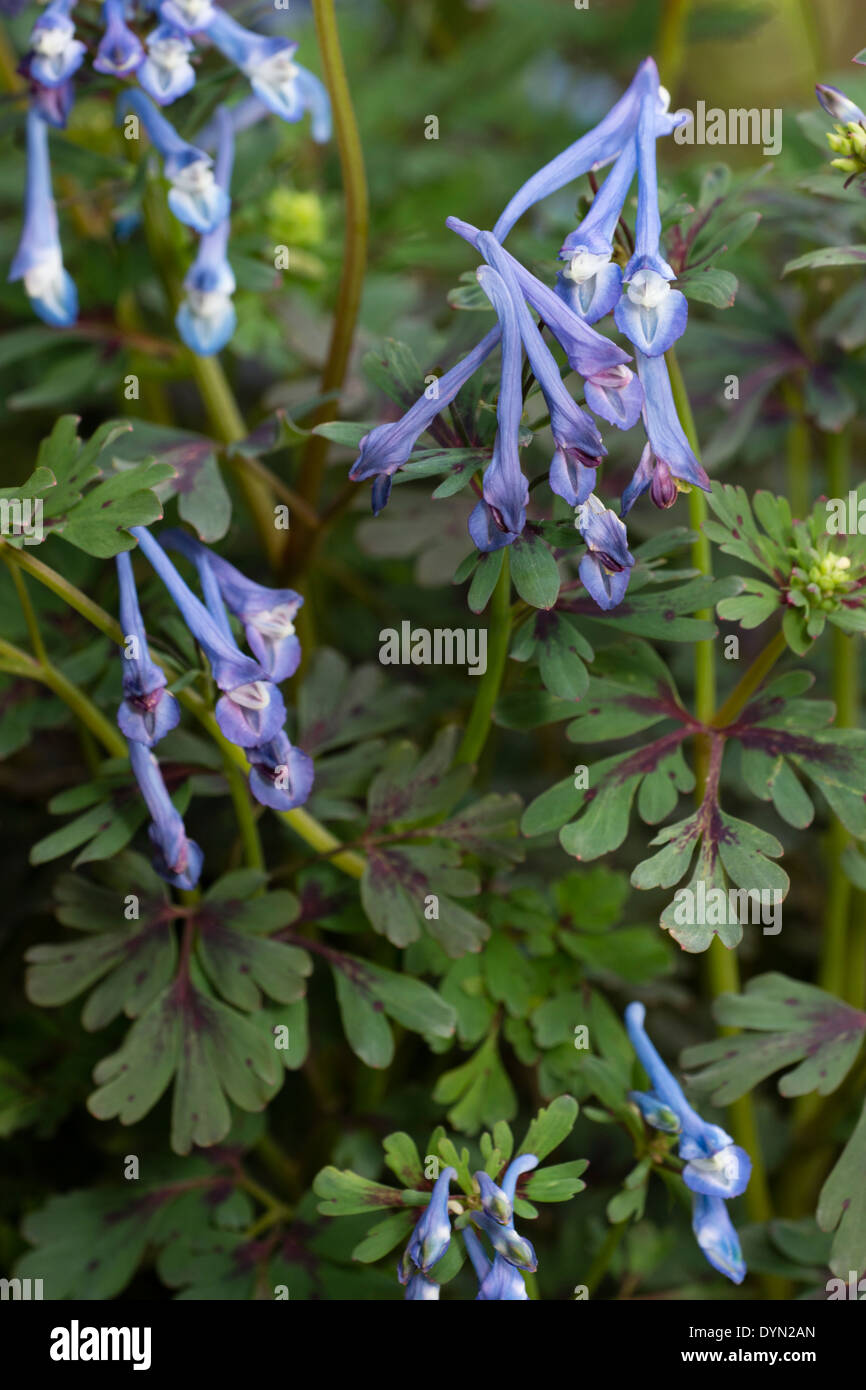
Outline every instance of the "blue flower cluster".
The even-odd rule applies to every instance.
[[[490,1243],[490,1256],[475,1231],[466,1225],[462,1233],[467,1252],[478,1279],[477,1301],[516,1301],[529,1299],[522,1271],[533,1272],[537,1269],[537,1259],[532,1244],[514,1229],[513,1206],[518,1178],[538,1166],[538,1158],[531,1154],[520,1154],[506,1169],[500,1186],[484,1171],[475,1172],[474,1179],[480,1191],[481,1210],[471,1212],[471,1220]],[[441,1171],[434,1185],[428,1206],[417,1223],[398,1267],[398,1278],[406,1288],[406,1300],[439,1300],[441,1286],[436,1282],[434,1268],[445,1255],[451,1242],[450,1185],[457,1174],[452,1166]],[[462,1214],[462,1203],[456,1202],[457,1213]]]
[[[587,548],[580,567],[581,581],[602,609],[614,608],[624,597],[633,563],[622,518],[646,489],[657,506],[671,507],[679,490],[710,485],[678,422],[664,354],[685,331],[688,309],[684,295],[670,286],[675,274],[660,252],[661,224],[656,173],[656,141],[690,118],[687,112],[668,114],[669,100],[652,59],[645,60],[623,96],[596,127],[534,175],[512,198],[492,231],[482,231],[455,217],[446,223],[484,257],[476,278],[496,313],[498,323],[465,358],[439,379],[435,400],[422,396],[399,421],[377,426],[364,437],[349,476],[356,481],[371,479],[374,514],[386,506],[394,474],[408,461],[417,440],[498,345],[501,357],[496,442],[468,528],[476,547],[484,553],[511,545],[524,532],[529,485],[520,467],[519,451],[524,353],[547,404],[555,448],[549,471],[550,489],[578,510],[578,525]],[[502,243],[522,213],[577,177],[613,163],[583,222],[567,237],[559,253],[564,264],[552,289],[511,256]],[[616,515],[595,495],[596,470],[606,452],[596,421],[572,399],[540,329],[548,330],[564,352],[570,369],[583,378],[585,404],[592,413],[617,428],[630,429],[642,415],[648,441]],[[614,234],[635,175],[638,185],[634,251],[623,268],[614,261]],[[636,373],[626,364],[634,359],[592,326],[612,310],[616,326],[633,345]]]
[[[681,1088],[655,1049],[644,1028],[645,1007],[634,1001],[625,1010],[625,1023],[634,1049],[650,1080],[652,1088],[649,1092],[629,1092],[649,1126],[664,1132],[679,1135],[679,1156],[686,1161],[682,1174],[685,1184],[693,1193],[693,1230],[699,1246],[712,1266],[735,1283],[742,1283],[747,1271],[737,1235],[727,1210],[726,1201],[744,1193],[751,1175],[751,1159],[721,1127],[705,1121],[690,1106]]]
[[[184,281],[185,298],[176,316],[177,330],[187,346],[202,357],[222,350],[234,332],[236,318],[231,299],[236,283],[227,256],[234,131],[271,112],[287,122],[297,122],[310,110],[314,140],[328,140],[331,126],[329,97],[318,78],[293,61],[297,44],[285,38],[264,36],[244,28],[210,0],[104,0],[103,33],[91,61],[98,72],[129,82],[118,101],[118,118],[136,117],[162,160],[162,169],[170,185],[169,206],[176,217],[201,235],[198,253]],[[34,24],[21,70],[29,78],[30,96],[26,128],[27,166],[24,228],[9,278],[22,281],[36,315],[53,326],[70,326],[78,316],[77,288],[64,267],[52,189],[47,126],[64,128],[73,100],[72,78],[84,61],[87,49],[76,37],[72,13],[76,0],[51,0]],[[197,77],[192,61],[197,44],[215,47],[248,78],[252,92],[229,112],[221,107],[196,146],[184,141],[161,111],[191,90]],[[143,19],[156,24],[142,39],[131,25]],[[216,162],[206,150],[213,140],[217,147]]]
[[[304,600],[291,589],[273,590],[257,584],[180,529],[163,532],[159,543],[144,526],[129,528],[140,549],[169,592],[186,625],[207,658],[215,684],[222,693],[214,712],[224,738],[243,749],[250,764],[249,787],[257,801],[276,810],[291,810],[307,801],[313,782],[313,763],[307,754],[291,745],[285,730],[286,709],[277,684],[296,672],[301,652],[293,621]],[[182,818],[171,801],[152,748],[180,722],[178,701],[166,688],[166,675],[150,658],[129,552],[121,552],[116,558],[119,586],[119,617],[124,636],[123,700],[117,715],[120,730],[128,741],[132,768],[151,815],[150,833],[156,870],[172,885],[188,890],[197,884],[202,866],[201,848],[186,836]],[[180,551],[196,565],[204,603],[190,589],[162,547]],[[239,650],[227,613],[241,622],[252,658]]]

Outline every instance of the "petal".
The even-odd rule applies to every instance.
[[[584,385],[585,400],[589,409],[618,428],[625,430],[630,428],[637,422],[643,406],[644,396],[642,385],[637,375],[626,367],[618,367],[587,378]]]
[[[583,455],[577,450],[565,450],[557,449],[552,460],[549,473],[549,485],[552,491],[574,507],[585,502],[594,489],[598,460]]]
[[[598,270],[595,275],[579,282],[569,277],[565,271],[559,271],[554,290],[574,313],[588,324],[593,324],[613,310],[619,301],[622,293],[622,270],[617,264],[609,263]]]
[[[718,1150],[710,1157],[693,1159],[685,1166],[682,1174],[685,1184],[694,1192],[728,1199],[741,1195],[748,1185],[752,1169],[751,1159],[744,1149],[733,1143]]]
[[[742,1283],[747,1272],[738,1237],[730,1219],[725,1202],[717,1197],[696,1195],[693,1210],[693,1230],[698,1243],[706,1258],[712,1266],[736,1284]]]
[[[581,559],[579,567],[579,576],[587,591],[601,609],[606,611],[616,607],[622,600],[627,589],[630,576],[630,569],[612,573],[605,570],[595,555],[587,554]]]
[[[224,736],[235,745],[245,748],[251,748],[267,743],[282,730],[286,719],[285,703],[278,687],[267,681],[260,680],[255,682],[237,687],[218,700],[214,711],[217,722]]]
[[[251,764],[249,780],[251,792],[260,803],[278,811],[289,811],[305,803],[309,797],[314,781],[314,766],[312,758],[300,749],[293,747],[284,734],[278,736],[267,745],[248,749],[247,756]]]
[[[623,294],[616,307],[614,316],[617,327],[642,352],[648,356],[658,356],[667,351],[685,332],[688,314],[688,305],[685,295],[676,290],[671,290],[657,307],[650,308],[633,303],[627,293]]]

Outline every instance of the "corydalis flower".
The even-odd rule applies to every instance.
[[[826,112],[842,124],[866,122],[866,116],[860,108],[840,90],[830,85],[824,84],[817,84],[815,89],[819,102]]]
[[[227,216],[216,228],[201,237],[197,255],[184,280],[185,297],[178,310],[175,322],[181,338],[192,351],[201,356],[213,355],[224,347],[234,333],[237,317],[231,297],[235,288],[235,278],[226,255],[231,222]],[[233,120],[225,107],[219,107],[217,113],[218,147],[215,165],[215,178],[219,187],[229,194],[234,152]]]
[[[304,599],[292,589],[275,590],[256,583],[245,576],[231,564],[179,529],[171,529],[161,534],[162,544],[179,551],[196,563],[201,556],[206,554],[224,605],[243,623],[247,641],[254,655],[271,680],[279,682],[293,675],[300,663],[300,644],[294,630],[294,621]]]
[[[189,34],[196,33],[206,28],[213,18],[217,7],[209,0],[162,0],[159,10],[160,16],[164,21]]]
[[[673,398],[667,365],[661,356],[648,357],[637,350],[636,359],[644,396],[643,417],[649,442],[643,453],[634,475],[623,493],[621,510],[624,517],[641,494],[648,489],[655,504],[665,508],[672,505],[678,493],[694,486],[710,491],[710,480],[695,456],[682,429]]]
[[[207,558],[202,556],[197,562],[207,607],[192,593],[159,544],[144,527],[131,527],[130,532],[138,541],[143,553],[162,580],[180,611],[186,624],[204,651],[217,684],[225,693],[215,707],[215,717],[226,739],[241,747],[255,747],[268,742],[281,730],[285,721],[285,707],[278,689],[266,677],[260,665],[240,652],[234,641]]]
[[[682,292],[671,289],[669,282],[675,278],[674,271],[661,255],[660,243],[661,229],[656,168],[656,122],[660,91],[655,63],[647,62],[641,80],[643,89],[636,138],[638,181],[638,203],[635,236],[635,251],[623,273],[629,287],[614,311],[616,324],[638,349],[652,357],[663,353],[685,332],[688,310],[687,302]]]
[[[147,57],[138,70],[138,80],[143,89],[161,106],[170,104],[188,92],[195,84],[195,71],[188,58],[194,46],[182,31],[167,23],[162,23],[146,37]]]
[[[94,68],[101,73],[122,77],[128,76],[135,72],[144,60],[145,56],[144,48],[138,38],[125,23],[125,0],[105,0],[103,7],[104,32],[93,61]]]
[[[70,16],[75,0],[53,0],[36,21],[30,35],[29,75],[42,86],[53,87],[65,82],[81,66],[87,49],[84,44],[74,38],[75,28]]]
[[[618,605],[625,595],[634,561],[628,547],[628,540],[625,526],[593,493],[579,508],[577,524],[587,548],[587,554],[580,560],[579,573],[581,582],[601,609],[608,610]]]
[[[123,658],[123,702],[118,711],[117,720],[122,733],[129,741],[142,743],[151,747],[179,723],[180,713],[177,701],[165,688],[167,683],[165,674],[150,658],[146,634],[139,606],[130,556],[125,550],[116,556],[119,590],[119,618],[124,637]]]
[[[478,267],[476,274],[479,284],[495,308],[501,329],[502,363],[497,409],[498,426],[492,460],[483,474],[482,497],[469,517],[469,532],[478,549],[487,552],[509,545],[521,534],[525,524],[529,485],[520,468],[519,451],[520,420],[522,412],[521,371],[522,356],[520,335],[515,307],[507,287],[499,274],[488,265]]]
[[[311,111],[314,137],[318,142],[327,139],[330,133],[330,105],[326,90],[317,77],[292,61],[298,44],[285,39],[260,35],[244,28],[222,10],[214,9],[210,19],[202,27],[215,46],[249,78],[253,92],[273,113],[289,123],[299,121],[307,109]]]
[[[9,273],[9,281],[23,280],[25,290],[38,317],[52,326],[69,326],[76,321],[78,310],[77,292],[73,281],[63,266],[55,202],[52,195],[47,128],[45,123],[31,106],[27,118],[27,178],[25,196],[25,218],[20,243]]]
[[[630,1092],[630,1096],[651,1126],[680,1136],[678,1153],[687,1162],[682,1175],[687,1186],[694,1192],[709,1197],[731,1198],[740,1195],[748,1185],[751,1169],[750,1158],[721,1127],[703,1120],[689,1104],[681,1088],[650,1041],[644,1027],[645,1007],[634,1001],[625,1010],[626,1027],[636,1053],[651,1081],[652,1090],[648,1092]]]
[[[437,381],[435,393],[430,396],[425,392],[399,420],[378,426],[366,434],[360,442],[358,457],[350,469],[349,476],[353,482],[373,478],[372,509],[376,515],[385,507],[390,493],[392,476],[407,463],[419,437],[426,431],[441,411],[454,400],[460,390],[500,342],[501,330],[497,327],[487,334],[476,347]]]
[[[198,883],[203,861],[203,854],[198,844],[187,837],[182,817],[171,801],[156,759],[145,743],[133,741],[129,744],[131,766],[151,816],[149,835],[155,852],[154,865],[159,875],[175,887],[190,890]]]
[[[565,387],[556,364],[526,306],[508,256],[489,232],[479,236],[479,250],[501,277],[510,294],[515,310],[519,332],[533,373],[543,393],[550,415],[550,424],[556,447],[550,470],[550,487],[573,505],[583,501],[593,489],[596,467],[606,452],[595,424],[575,403]]]
[[[283,729],[267,744],[246,748],[246,755],[250,765],[249,783],[251,792],[260,803],[278,811],[289,811],[306,802],[312,789],[314,778],[314,761],[302,750],[292,745]]]
[[[215,181],[211,158],[203,151],[183,140],[143,92],[133,90],[123,94],[119,104],[120,117],[130,111],[139,118],[163,161],[164,172],[171,185],[168,195],[169,207],[177,219],[202,233],[210,232],[229,215],[230,203],[228,195]]]
[[[479,1282],[479,1288],[475,1301],[527,1301],[528,1297],[525,1282],[519,1270],[498,1252],[491,1263],[474,1231],[467,1227],[462,1234],[467,1251]]]
[[[699,1246],[711,1265],[737,1285],[742,1283],[747,1272],[738,1237],[727,1210],[726,1202],[720,1197],[695,1194],[693,1205],[693,1231]]]
[[[423,1214],[416,1224],[398,1270],[398,1276],[402,1284],[409,1283],[414,1274],[413,1267],[424,1275],[428,1275],[433,1266],[442,1258],[449,1246],[451,1237],[451,1228],[448,1206],[451,1181],[458,1176],[454,1167],[446,1167],[439,1175],[432,1190],[429,1203]]]

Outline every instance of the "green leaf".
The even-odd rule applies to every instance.
[[[696,300],[720,309],[730,307],[734,304],[738,288],[737,277],[728,271],[715,268],[690,270],[678,278],[677,284],[689,300]]]
[[[532,607],[548,610],[553,607],[559,594],[560,578],[556,562],[550,549],[540,537],[528,531],[516,539],[510,549],[511,576],[515,587],[521,598]]]
[[[845,245],[847,246],[824,247],[806,253],[787,262],[782,271],[783,276],[800,269],[821,269],[840,266],[861,265],[866,262],[866,245]]]
[[[393,1207],[413,1206],[418,1204],[419,1193],[404,1192],[370,1180],[348,1170],[339,1170],[332,1165],[320,1170],[313,1183],[313,1192],[323,1200],[317,1206],[321,1214],[330,1217],[369,1213],[370,1209]]]
[[[724,1105],[741,1096],[774,1072],[800,1063],[778,1081],[779,1093],[789,1098],[814,1091],[826,1096],[841,1084],[854,1062],[864,1038],[866,1016],[819,989],[775,972],[753,978],[741,995],[721,995],[713,1010],[720,1024],[753,1030],[688,1049],[683,1055],[683,1066],[704,1068],[692,1080],[697,1090],[710,1092],[714,1103]]]
[[[448,1121],[457,1130],[471,1134],[476,1132],[484,1125],[494,1125],[497,1120],[513,1118],[517,1110],[517,1097],[500,1060],[495,1034],[491,1034],[478,1050],[466,1063],[441,1075],[436,1084],[433,1094],[434,1101],[449,1105]]]
[[[546,1108],[542,1108],[532,1122],[518,1151],[519,1154],[532,1153],[541,1161],[564,1141],[574,1127],[579,1109],[577,1101],[571,1095],[560,1095]]]
[[[847,1279],[850,1271],[862,1272],[866,1263],[866,1185],[862,1179],[866,1166],[866,1107],[865,1105],[856,1127],[840,1157],[821,1190],[816,1214],[818,1223],[823,1231],[836,1231],[829,1266],[838,1277]]]
[[[424,1169],[414,1141],[406,1132],[395,1132],[385,1137],[383,1144],[386,1163],[406,1188],[420,1189],[425,1180]]]
[[[364,1239],[355,1246],[352,1252],[352,1258],[362,1263],[373,1263],[407,1240],[415,1222],[415,1214],[411,1212],[399,1212],[388,1216],[371,1227]]]
[[[531,1172],[525,1187],[526,1195],[534,1201],[543,1202],[560,1202],[569,1200],[578,1193],[585,1190],[586,1184],[579,1179],[589,1165],[589,1160],[575,1160]]]
[[[475,569],[467,598],[469,609],[476,614],[483,612],[500,577],[504,558],[504,549],[483,554]]]

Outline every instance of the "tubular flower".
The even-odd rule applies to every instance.
[[[119,116],[132,112],[141,120],[152,142],[162,158],[164,172],[171,185],[168,197],[169,207],[177,219],[203,234],[213,230],[229,215],[230,203],[227,193],[215,181],[211,158],[201,150],[183,140],[143,92],[133,90],[124,93],[119,104]]]
[[[638,203],[634,252],[623,273],[629,287],[614,311],[616,324],[635,346],[648,356],[657,356],[665,352],[685,331],[688,311],[687,301],[681,292],[671,289],[669,282],[675,278],[674,272],[660,254],[661,225],[656,168],[656,115],[659,103],[658,74],[654,63],[647,63],[643,77],[643,91],[636,137],[638,184]]]
[[[718,1271],[737,1284],[742,1283],[747,1272],[738,1237],[729,1215],[726,1203],[721,1197],[695,1194],[693,1206],[693,1230],[698,1244],[710,1264]]]
[[[579,227],[567,237],[560,251],[560,258],[569,263],[557,276],[556,291],[572,310],[588,323],[593,324],[613,309],[621,296],[622,274],[620,267],[612,263],[614,233],[636,169],[636,154],[634,141],[630,139],[621,152]]]
[[[138,80],[142,88],[161,106],[169,105],[189,91],[195,84],[195,71],[188,58],[194,47],[183,31],[168,23],[161,23],[146,37],[147,57],[138,69]]]
[[[29,75],[42,86],[55,87],[67,81],[82,64],[86,51],[85,45],[74,37],[75,27],[70,15],[75,0],[51,0],[34,24],[30,37]]]
[[[308,800],[314,782],[314,764],[309,755],[291,744],[283,729],[266,744],[246,748],[246,756],[251,766],[249,778],[250,791],[260,803],[278,811],[286,811],[294,809]]]
[[[478,282],[496,310],[502,333],[502,364],[497,409],[498,428],[491,462],[483,474],[482,497],[470,515],[469,532],[478,549],[487,552],[512,544],[524,529],[529,486],[520,468],[519,451],[520,420],[522,413],[521,372],[522,352],[516,310],[507,286],[496,271],[485,265],[476,270]]]
[[[451,1240],[451,1228],[448,1206],[451,1181],[458,1176],[454,1167],[445,1167],[439,1175],[432,1190],[429,1203],[423,1214],[416,1224],[398,1269],[398,1278],[402,1284],[411,1286],[418,1270],[422,1276],[429,1276],[430,1270],[440,1260],[447,1250]],[[429,1294],[413,1292],[411,1298],[433,1297]],[[410,1297],[408,1289],[406,1297]]]
[[[215,8],[207,23],[201,26],[215,46],[249,79],[253,91],[269,110],[289,123],[299,121],[307,109],[312,113],[314,138],[319,142],[330,137],[330,104],[326,91],[319,79],[292,61],[298,45],[286,39],[261,35],[247,30],[222,10]]]
[[[166,690],[166,677],[162,670],[150,659],[146,634],[139,606],[131,560],[128,552],[122,551],[116,557],[119,587],[119,619],[124,636],[123,701],[118,711],[117,719],[120,730],[129,741],[141,743],[151,747],[179,723],[180,711],[175,697]]]
[[[58,129],[65,129],[74,100],[73,81],[68,80],[54,87],[45,87],[31,79],[30,86],[30,99],[31,109],[39,115],[46,124]],[[25,75],[29,75],[30,67],[29,59],[24,59],[19,70]]]
[[[502,278],[510,294],[515,309],[518,327],[530,365],[547,403],[556,450],[550,469],[550,487],[573,505],[584,500],[594,488],[595,469],[606,451],[595,424],[574,402],[565,387],[557,366],[527,308],[506,253],[490,233],[482,233],[479,239],[479,250]]]
[[[462,1232],[465,1245],[479,1282],[479,1289],[475,1301],[528,1301],[528,1295],[524,1279],[519,1270],[497,1252],[492,1262],[488,1258],[481,1243],[473,1230],[468,1227]]]
[[[697,486],[707,491],[711,488],[709,478],[692,451],[681,426],[673,398],[667,366],[662,356],[647,357],[638,350],[636,354],[638,371],[644,394],[643,418],[649,442],[643,452],[637,468],[622,497],[621,514],[625,516],[640,495],[649,488],[652,500],[658,507],[671,507],[679,492]]]
[[[151,816],[149,834],[154,850],[154,866],[160,876],[175,887],[188,890],[195,887],[200,876],[203,860],[203,854],[198,844],[187,837],[182,817],[171,802],[155,756],[144,743],[134,741],[129,744],[131,766]]]
[[[704,1121],[689,1104],[680,1086],[664,1063],[648,1037],[644,1027],[645,1009],[641,1003],[631,1003],[625,1011],[626,1027],[634,1049],[650,1080],[653,1089],[649,1092],[631,1092],[630,1096],[651,1126],[680,1135],[679,1156],[687,1162],[682,1176],[687,1186],[694,1192],[710,1197],[732,1198],[741,1194],[748,1184],[752,1166],[749,1157],[720,1126]]]
[[[51,187],[47,126],[31,105],[27,118],[27,172],[24,225],[18,248],[9,273],[9,281],[23,280],[25,290],[38,317],[50,325],[66,327],[76,322],[78,310],[77,292],[74,283],[63,265],[56,210]]]
[[[94,68],[104,74],[125,77],[135,73],[145,58],[144,48],[138,38],[128,27],[125,21],[125,0],[105,0],[103,7],[104,32],[93,61]]]
[[[199,555],[206,555],[223,603],[243,624],[248,644],[255,657],[272,681],[280,682],[294,674],[300,662],[301,650],[294,628],[294,618],[305,600],[292,589],[275,590],[249,580],[239,570],[179,529],[170,529],[161,535],[163,545],[179,551],[197,564]]]
[[[238,318],[231,298],[237,283],[227,257],[230,222],[227,216],[213,230],[202,234],[197,255],[183,282],[185,297],[178,310],[175,321],[181,339],[198,356],[210,356],[220,351],[233,335]],[[234,155],[234,138],[231,116],[223,106],[217,111],[218,141],[215,174],[217,184],[228,196]]]
[[[584,586],[601,609],[608,610],[617,606],[625,595],[634,561],[628,547],[626,528],[610,509],[606,508],[595,494],[591,494],[579,509],[577,524],[587,548],[587,554],[580,560],[579,575]]]
[[[142,551],[169,591],[187,626],[202,648],[210,664],[215,682],[225,693],[216,705],[215,716],[225,738],[241,747],[250,748],[266,743],[280,731],[285,721],[285,707],[279,691],[267,678],[259,664],[242,654],[235,644],[206,556],[197,561],[207,607],[192,593],[159,544],[144,527],[131,527],[130,532],[139,541]]]
[[[211,0],[163,0],[159,7],[159,13],[162,20],[187,34],[193,34],[204,30],[214,17],[216,7]]]
[[[429,398],[426,393],[397,421],[375,427],[360,440],[359,454],[349,472],[350,479],[358,482],[374,477],[372,504],[373,514],[378,514],[387,503],[391,487],[391,478],[409,459],[418,439],[443,409],[455,398],[459,391],[495,348],[500,339],[500,330],[498,326],[487,334],[477,346],[439,379],[435,396]]]

